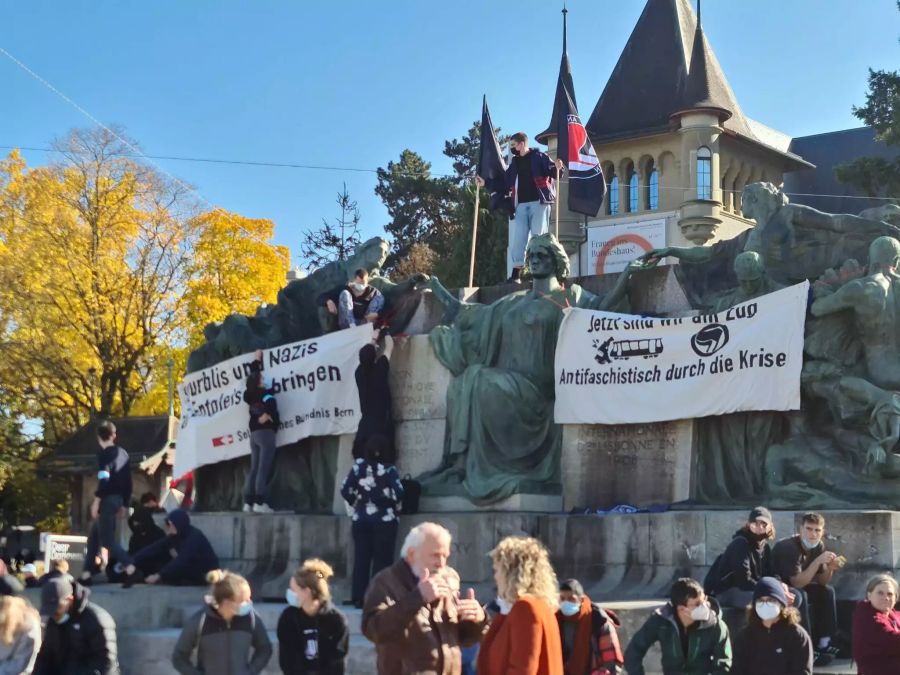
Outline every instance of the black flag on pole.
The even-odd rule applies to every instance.
[[[506,184],[506,179],[505,175],[507,167],[501,155],[500,147],[494,130],[485,96],[484,95],[480,135],[478,163],[476,173],[485,180],[485,189],[489,195],[490,210],[502,209],[512,214],[512,204]]]
[[[568,169],[568,210],[593,217],[598,214],[602,205],[606,189],[604,178],[598,158],[577,111],[567,55],[566,45],[565,10],[564,11],[564,44],[561,68],[557,86],[556,99],[561,105],[556,112],[558,157]],[[564,70],[568,77],[563,77]]]

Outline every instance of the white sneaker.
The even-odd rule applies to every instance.
[[[250,503],[246,503],[243,505],[243,509],[242,509],[244,513],[252,513],[253,511],[253,505],[249,504]]]
[[[266,504],[257,504],[253,506],[253,512],[259,514],[271,514],[276,512]]]

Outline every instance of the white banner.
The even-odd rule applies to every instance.
[[[555,359],[555,422],[575,424],[624,424],[666,421],[752,410],[799,410],[805,316],[809,282],[804,282],[740,304],[716,314],[682,318],[662,319],[567,308],[559,333]]]
[[[359,363],[358,351],[374,338],[371,323],[315,338],[263,351],[263,375],[272,382],[281,419],[275,440],[280,447],[307,437],[355,433],[360,417],[359,399],[355,379],[355,370]],[[182,407],[182,424],[177,441],[175,475],[180,476],[197,467],[250,454],[248,405],[242,401],[246,378],[254,356],[247,353],[186,376],[178,388]]]
[[[587,229],[588,256],[587,265],[588,273],[597,275],[621,272],[632,261],[653,249],[666,247],[666,222],[665,218],[591,227]]]

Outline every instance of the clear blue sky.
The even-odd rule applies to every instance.
[[[102,121],[122,124],[148,154],[285,162],[375,169],[408,147],[422,154],[441,173],[451,169],[442,154],[443,140],[463,134],[480,113],[481,94],[487,93],[496,125],[537,134],[549,121],[561,47],[561,3],[554,0],[332,0],[328,2],[251,0],[156,0],[147,3],[100,0],[0,0],[0,45]],[[859,126],[850,107],[865,100],[867,68],[897,68],[900,19],[894,0],[704,0],[703,26],[746,114],[781,131],[798,136]],[[225,166],[159,161],[160,167],[194,185],[210,203],[250,216],[272,218],[277,224],[276,239],[297,254],[302,230],[335,213],[334,195],[344,181],[360,204],[364,236],[380,234],[388,215],[373,191],[376,176],[370,173]],[[569,0],[569,52],[582,116],[589,116],[645,3],[641,0]],[[50,140],[91,121],[0,54],[0,145],[45,147]],[[47,161],[44,153],[24,152],[31,165]]]

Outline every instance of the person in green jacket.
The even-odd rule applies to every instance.
[[[708,600],[700,583],[690,578],[679,578],[670,588],[670,602],[655,611],[632,638],[625,652],[625,667],[629,675],[645,675],[643,660],[646,654],[655,642],[659,642],[662,654],[662,668],[664,675],[719,675],[731,672],[732,654],[728,628],[721,616],[718,605]]]

